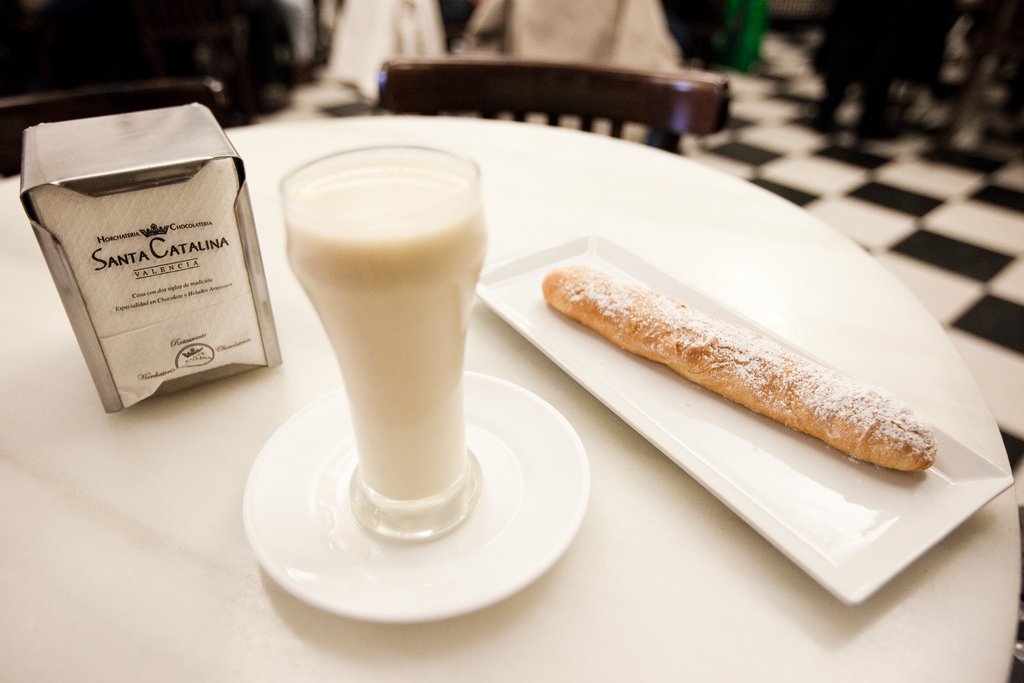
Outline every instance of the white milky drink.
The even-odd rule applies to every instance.
[[[315,163],[290,176],[283,184],[290,264],[319,314],[334,347],[351,407],[361,477],[370,490],[386,498],[404,501],[436,496],[463,478],[467,468],[462,380],[465,338],[476,283],[485,256],[486,238],[476,169],[473,163],[432,150],[379,148],[345,153]]]

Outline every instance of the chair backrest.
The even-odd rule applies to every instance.
[[[451,57],[434,59],[416,58],[395,59],[384,65],[380,78],[380,105],[391,112],[428,115],[461,112],[474,112],[488,118],[510,112],[517,121],[529,114],[540,113],[547,115],[548,124],[557,125],[562,115],[579,116],[583,130],[592,130],[595,119],[611,121],[611,135],[621,137],[624,123],[639,123],[658,133],[656,146],[676,152],[682,135],[704,135],[720,130],[727,120],[729,98],[728,79],[723,75],[701,70],[650,71],[582,64],[496,59]]]
[[[0,98],[0,175],[16,175],[20,172],[22,133],[25,128],[44,122],[53,122],[172,106],[197,102],[208,107],[224,126],[227,115],[227,106],[223,85],[215,79],[203,78],[183,78],[179,79],[158,79],[113,85],[91,86],[66,90],[43,92]]]

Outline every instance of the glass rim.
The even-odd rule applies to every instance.
[[[467,176],[470,181],[468,191],[473,192],[478,189],[481,179],[481,171],[478,163],[470,157],[444,149],[424,145],[398,144],[384,144],[350,148],[338,150],[303,162],[298,166],[286,172],[278,183],[279,194],[283,203],[287,203],[289,196],[288,185],[293,182],[303,174],[309,172],[315,167],[333,160],[377,153],[409,152],[446,158],[452,161],[456,161],[470,171]]]

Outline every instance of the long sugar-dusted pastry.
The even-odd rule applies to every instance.
[[[704,314],[655,291],[619,282],[595,269],[573,265],[550,272],[543,281],[543,297],[557,310],[601,334],[625,350],[663,364],[689,380],[794,429],[813,436],[855,458],[888,468],[905,471],[921,471],[933,465],[937,447],[931,428],[907,406],[881,389],[871,387],[808,359],[748,329]]]

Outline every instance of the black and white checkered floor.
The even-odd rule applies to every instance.
[[[811,121],[823,85],[812,69],[807,45],[794,36],[770,35],[764,43],[764,58],[756,76],[732,74],[731,83],[734,96],[730,129],[703,141],[689,153],[691,158],[747,179],[793,201],[861,244],[914,293],[944,326],[978,382],[1000,426],[1011,463],[1024,475],[1024,158],[1021,141],[983,139],[969,151],[934,151],[933,135],[910,131],[891,141],[858,143],[850,131],[826,136],[814,130]],[[855,122],[858,106],[851,101],[839,115],[839,121]]]
[[[811,68],[811,50],[819,35],[805,34],[768,34],[763,47],[763,58],[756,75],[730,73],[733,100],[728,130],[700,141],[687,141],[685,151],[693,160],[747,179],[798,204],[858,242],[906,284],[945,327],[979,383],[1000,426],[1011,462],[1017,467],[1020,492],[1024,492],[1024,157],[1021,142],[984,140],[972,150],[930,154],[933,136],[912,131],[890,141],[859,144],[849,131],[825,136],[811,126],[814,104],[821,95],[821,81]],[[338,84],[316,83],[297,90],[292,107],[273,118],[289,119],[369,113],[372,109]],[[839,122],[855,120],[859,105],[850,101],[838,113]]]

